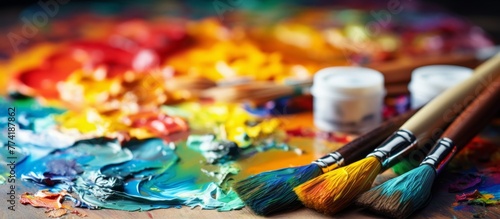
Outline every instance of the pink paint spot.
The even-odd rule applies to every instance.
[[[471,200],[478,198],[482,196],[480,192],[477,190],[473,191],[475,192],[468,193],[464,193],[460,195],[456,195],[456,202],[463,202]]]

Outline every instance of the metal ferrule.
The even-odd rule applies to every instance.
[[[421,163],[420,165],[422,165],[426,164],[432,166],[436,171],[438,174],[449,161],[453,156],[456,153],[457,149],[455,145],[451,139],[446,138],[442,138],[438,140],[438,141],[431,150]]]
[[[399,157],[400,154],[404,153],[413,147],[416,142],[416,138],[410,131],[406,130],[398,130],[386,140],[377,148],[371,153],[367,156],[373,156],[378,158],[381,163],[383,168],[389,167],[391,161]]]
[[[312,162],[312,163],[316,164],[322,168],[324,172],[326,172],[334,169],[340,166],[343,166],[344,164],[344,159],[340,153],[336,152],[332,152],[327,155],[320,158]]]

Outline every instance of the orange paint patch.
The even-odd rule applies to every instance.
[[[41,207],[46,208],[45,212],[48,217],[57,218],[67,214],[69,212],[77,215],[81,217],[86,217],[86,214],[73,209],[73,207],[63,203],[65,196],[72,196],[67,191],[63,191],[59,193],[52,193],[47,190],[38,190],[35,194],[27,193],[23,193],[21,196],[20,203],[25,205],[29,204],[35,207]]]

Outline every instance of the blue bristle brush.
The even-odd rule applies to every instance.
[[[500,76],[477,97],[472,104],[468,106],[464,112],[460,114],[446,130],[441,137],[421,163],[420,166],[402,175],[373,188],[359,196],[356,201],[357,205],[384,216],[394,218],[407,218],[415,211],[424,207],[430,199],[432,186],[435,179],[452,157],[470,141],[478,132],[484,128],[500,108]]]
[[[308,165],[265,172],[252,176],[236,183],[233,187],[245,204],[257,214],[262,215],[269,215],[277,212],[296,209],[303,206],[293,191],[294,187],[320,175],[344,165],[354,162],[362,158],[371,151],[408,119],[417,111],[411,111],[407,113],[391,119],[368,133],[357,138],[336,151],[329,154],[315,161]]]

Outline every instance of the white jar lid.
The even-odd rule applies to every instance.
[[[344,66],[340,67],[330,67],[319,70],[314,77],[314,81],[311,93],[315,96],[346,97],[367,96],[383,94],[385,92],[384,85],[384,76],[378,71],[368,68],[353,66]]]
[[[450,65],[430,65],[417,68],[412,72],[411,82],[411,86],[414,89],[419,88],[432,90],[439,93],[457,84],[466,79],[472,75],[473,71],[472,69],[460,66]]]

